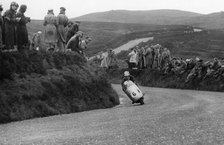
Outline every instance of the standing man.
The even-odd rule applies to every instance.
[[[68,18],[65,14],[66,9],[63,7],[61,7],[60,10],[60,12],[58,16],[57,17],[58,24],[57,29],[58,35],[57,50],[58,51],[65,52],[66,38],[65,32],[65,28],[68,24]]]
[[[44,19],[44,23],[43,25],[45,26],[44,39],[45,42],[47,46],[47,49],[45,50],[55,50],[56,45],[58,40],[57,35],[57,27],[56,29],[57,23],[57,18],[54,14],[53,9],[49,10],[48,11],[48,12]]]
[[[2,15],[3,8],[1,4],[0,7],[0,50],[4,47],[3,44],[3,23],[4,23]]]
[[[138,62],[138,53],[136,49],[133,49],[128,55],[130,56],[129,63],[129,67],[130,69],[137,68]]]
[[[19,51],[28,50],[29,48],[29,44],[28,33],[27,29],[26,24],[31,21],[30,17],[26,17],[24,14],[26,11],[27,10],[27,6],[25,5],[21,5],[19,11],[16,16],[18,18],[20,18],[20,20],[17,25],[17,32],[16,30],[17,36],[17,41],[18,49]]]
[[[4,31],[5,35],[4,33],[5,39],[5,44],[7,49],[11,49],[11,50],[15,48],[16,48],[16,26],[17,24],[20,20],[20,18],[16,18],[16,13],[19,6],[16,2],[12,2],[10,5],[10,9],[5,12],[3,16],[4,16],[4,25],[5,33]]]

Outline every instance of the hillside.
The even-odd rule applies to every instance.
[[[224,29],[224,12],[216,12],[218,13],[213,13],[206,15],[190,18],[177,24],[183,24],[190,25],[198,27],[201,27],[209,29]]]
[[[191,12],[176,10],[169,10],[163,9],[165,10],[158,10],[138,11],[116,10],[109,11],[103,12],[93,13],[74,18],[72,20],[86,21],[103,22],[109,22],[130,23],[149,24],[162,25],[189,25],[197,27],[200,27],[208,29],[224,29],[224,13],[222,12],[218,12],[205,15]]]
[[[103,12],[93,13],[81,16],[81,17],[74,18],[73,20],[86,21],[91,21],[106,22],[110,22],[129,23],[133,23],[148,24],[167,25],[175,24],[181,20],[193,17],[201,16],[202,14],[195,13],[191,12],[176,10],[155,10],[141,11],[137,11],[117,10],[113,10],[111,11]]]

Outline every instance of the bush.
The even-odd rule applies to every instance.
[[[27,54],[21,54],[14,52],[16,53],[2,53],[0,56],[4,59],[1,68],[1,79],[3,80],[0,84],[0,123],[21,120],[38,117],[43,117],[53,115],[76,112],[93,109],[113,107],[115,105],[119,104],[118,96],[111,86],[107,79],[105,72],[102,72],[96,68],[93,68],[85,62],[85,60],[79,55],[75,53],[70,54],[64,53],[54,53],[52,54],[44,52],[27,52]],[[6,67],[3,71],[2,69]]]

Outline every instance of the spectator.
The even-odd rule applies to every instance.
[[[66,41],[67,39],[68,31],[71,29],[74,23],[72,21],[68,21],[68,23],[66,27],[65,28],[65,33]],[[66,42],[67,44],[67,40]]]
[[[57,35],[57,28],[56,30],[57,22],[57,18],[54,14],[53,10],[51,9],[52,10],[48,10],[48,12],[44,19],[44,23],[43,25],[45,26],[44,39],[45,42],[47,46],[47,50],[55,50],[56,45],[58,40]]]
[[[68,41],[68,42],[66,46],[66,49],[69,49],[78,53],[82,55],[83,55],[83,50],[81,49],[79,43],[80,45],[81,39],[83,36],[83,32],[79,31]]]
[[[3,23],[4,23],[2,15],[3,8],[1,4],[0,6],[0,50],[3,49],[4,45],[3,44]]]
[[[146,45],[145,49],[146,55],[145,53],[146,65],[147,68],[152,68],[154,59],[153,52],[153,48],[148,46],[149,45]]]
[[[145,47],[144,46],[140,48],[139,51],[139,69],[143,69],[146,68],[146,56],[145,58],[146,52]]]
[[[102,55],[101,67],[103,67],[107,69],[110,68],[112,68],[112,63],[117,63],[116,60],[115,55],[112,49],[108,49],[107,52],[103,53],[102,53],[101,57]]]
[[[112,68],[113,63],[116,63],[116,60],[115,55],[113,51],[114,50],[110,48],[109,50],[108,48],[108,61],[107,59],[108,68]]]
[[[41,36],[42,32],[41,31],[37,31],[39,32],[33,34],[32,41],[32,49],[36,50],[40,50],[41,48]]]
[[[5,12],[3,16],[4,16],[4,23],[5,35],[4,33],[5,39],[5,44],[7,49],[12,49],[17,48],[16,43],[16,25],[20,20],[22,18],[16,18],[16,13],[19,6],[16,2],[12,2],[10,5],[10,9]]]
[[[31,21],[30,17],[27,17],[23,14],[26,12],[27,8],[27,6],[25,5],[21,5],[19,11],[16,16],[16,17],[21,19],[20,20],[18,23],[17,28],[16,34],[17,32],[17,42],[18,50],[21,51],[25,49],[28,50],[29,48],[29,44],[28,33],[27,29],[26,24]]]
[[[63,7],[61,7],[60,10],[60,12],[58,16],[57,15],[58,25],[57,27],[58,35],[57,50],[60,51],[65,52],[66,38],[65,32],[65,28],[68,24],[68,18],[65,14],[66,9]]]
[[[128,55],[130,56],[129,63],[129,68],[131,68],[132,69],[137,67],[138,63],[138,54],[136,49],[133,49]]]
[[[196,60],[196,64],[189,74],[188,75],[185,81],[187,83],[195,79],[196,82],[197,79],[201,79],[202,77],[203,64],[203,60],[197,57]]]
[[[68,42],[71,38],[72,37],[79,31],[79,27],[80,23],[81,22],[77,21],[73,24],[71,24],[70,28],[69,28],[67,33],[66,36],[66,45]]]

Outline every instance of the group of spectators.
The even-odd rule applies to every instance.
[[[80,23],[79,21],[71,22],[65,14],[66,9],[64,7],[60,7],[60,13],[55,17],[53,9],[48,10],[47,14],[44,18],[44,23],[43,21],[44,29],[44,35],[42,41],[42,31],[38,31],[36,34],[35,32],[30,40],[28,34],[26,24],[31,21],[30,17],[27,17],[23,14],[26,12],[27,6],[25,5],[21,5],[19,11],[17,11],[19,4],[13,1],[10,5],[10,9],[5,12],[3,16],[1,14],[3,10],[3,6],[0,6],[0,49],[5,51],[18,50],[25,50],[32,49],[39,50],[41,49],[47,51],[57,51],[64,52],[68,50],[74,51],[80,54],[83,54],[83,50],[87,47],[87,45],[91,40],[91,38],[87,36],[84,38],[83,32],[79,31],[79,27]]]
[[[170,53],[169,49],[166,48],[159,44],[158,44],[150,46],[146,45],[141,47],[137,46],[131,49],[133,50],[127,55],[130,57],[127,61],[130,70],[131,69],[138,69],[138,70],[146,68],[151,68],[158,69],[164,73],[166,75],[186,76],[185,81],[185,83],[189,83],[193,81],[199,81],[211,79],[220,81],[218,80],[224,79],[224,58],[221,59],[215,58],[211,61],[205,61],[197,56],[194,60],[193,58],[185,59],[178,57],[171,57],[171,53]]]
[[[215,80],[222,81],[220,80],[224,79],[224,58],[221,59],[215,58],[211,61],[205,61],[202,59],[198,57],[194,58],[196,59],[190,58],[191,59],[173,58],[171,59],[164,70],[164,73],[167,74],[173,74],[177,76],[182,76],[186,74],[187,76],[185,80],[185,83],[189,83],[194,81],[211,80]]]
[[[10,5],[10,9],[6,10],[4,14],[2,15],[3,8],[1,4],[0,7],[0,49],[14,50],[15,49],[21,50],[29,46],[28,32],[27,31],[26,24],[31,21],[30,17],[27,17],[24,15],[27,9],[27,5],[22,5],[21,4],[20,9],[18,3],[14,2],[13,1]],[[17,13],[18,7],[19,9],[19,11]]]
[[[150,46],[147,45],[141,47],[137,46],[131,49],[131,51],[128,55],[129,57],[126,61],[130,69],[138,69],[151,68],[155,68],[155,67],[159,68],[163,68],[168,61],[169,61],[171,57],[170,52],[167,48],[165,48],[158,44]]]
[[[115,64],[117,63],[117,59],[116,58],[113,50],[111,49],[107,49],[107,51],[103,53],[103,51],[100,55],[99,54],[97,59],[101,60],[100,65],[103,69],[104,68],[108,69],[112,67],[114,63]]]

